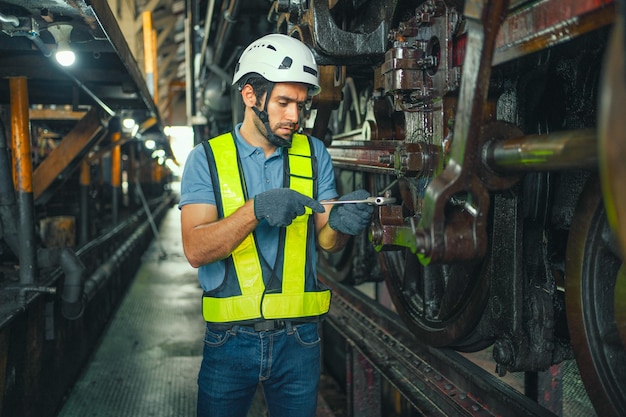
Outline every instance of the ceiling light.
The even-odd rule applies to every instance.
[[[136,124],[135,120],[131,118],[124,118],[122,124],[124,128],[129,130],[133,128]]]
[[[70,37],[73,27],[67,24],[59,24],[57,25],[49,26],[48,30],[53,36],[57,44],[57,47],[55,57],[58,63],[63,66],[71,66],[75,61],[75,55],[70,46]]]

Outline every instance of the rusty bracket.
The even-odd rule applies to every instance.
[[[329,2],[325,0],[311,0],[309,9],[302,14],[301,25],[297,30],[307,31],[311,32],[313,42],[311,45],[315,52],[318,65],[339,65],[361,63],[367,63],[371,60],[383,56],[387,47],[389,27],[387,22],[390,22],[399,0],[378,1],[378,8],[375,4],[368,12],[373,18],[378,18],[380,23],[373,31],[366,33],[349,32],[338,27],[331,14]]]

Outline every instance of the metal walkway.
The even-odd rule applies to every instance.
[[[90,362],[73,388],[57,417],[192,417],[196,415],[197,375],[201,360],[204,325],[200,311],[201,290],[198,284],[196,270],[190,267],[183,254],[178,209],[174,206],[167,214],[160,226],[159,241],[154,241],[144,255],[142,265],[102,339]],[[260,417],[266,415],[261,394],[256,396],[248,417]],[[320,396],[318,416],[333,416],[325,402]],[[161,247],[167,253],[165,260],[161,255]]]

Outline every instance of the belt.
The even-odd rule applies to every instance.
[[[256,331],[265,331],[280,330],[285,328],[286,322],[282,320],[266,320],[261,322],[255,323],[251,327]],[[243,327],[249,327],[248,325]]]
[[[295,325],[307,323],[314,323],[320,321],[316,319],[308,321],[304,320],[286,320],[275,319],[271,320],[265,320],[252,322],[230,323],[207,323],[209,327],[218,330],[224,330],[222,331],[230,330],[236,326],[252,330],[256,332],[279,330],[284,329],[288,324]]]

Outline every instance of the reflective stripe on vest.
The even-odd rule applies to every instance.
[[[306,206],[305,214],[294,219],[291,225],[286,227],[284,248],[278,248],[284,251],[282,270],[282,287],[279,293],[265,293],[262,270],[253,234],[248,235],[244,240],[231,254],[241,294],[224,298],[203,296],[203,315],[206,322],[229,322],[255,319],[292,318],[318,316],[327,312],[330,305],[330,291],[305,291],[305,275],[307,259],[308,226],[312,210]],[[209,144],[214,153],[224,217],[229,216],[245,203],[244,193],[235,142],[231,134],[226,134],[210,140]],[[288,152],[290,174],[289,179],[290,188],[313,198],[314,183],[311,150],[307,136],[295,134]]]

